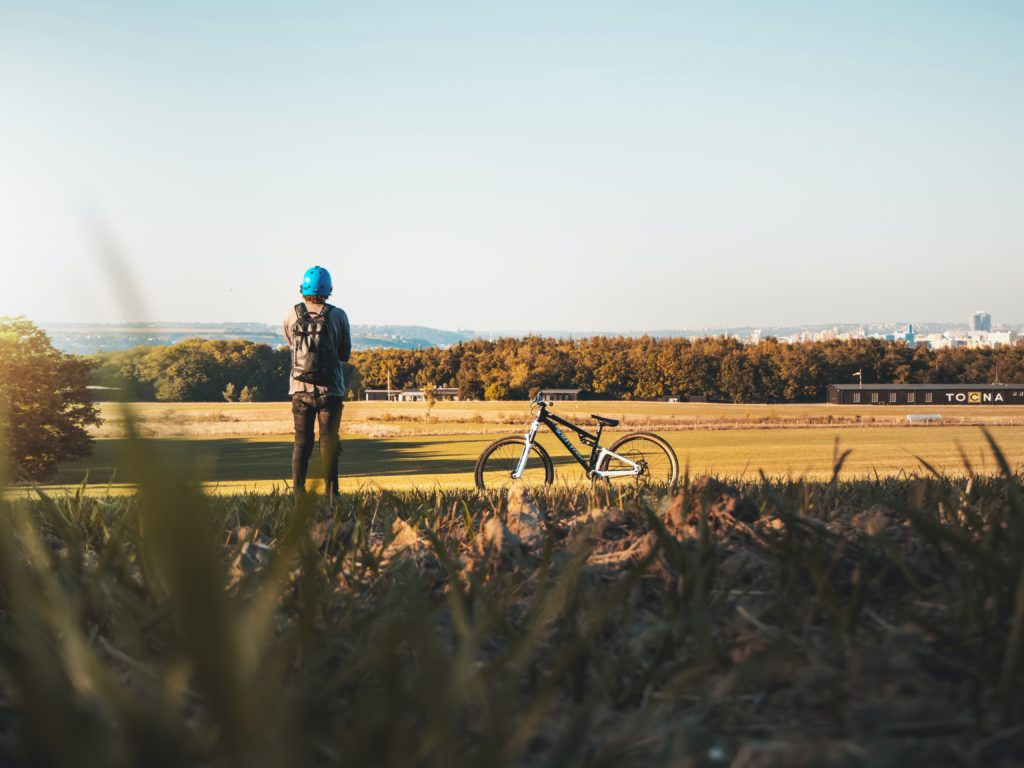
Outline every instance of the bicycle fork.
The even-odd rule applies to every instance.
[[[528,432],[525,436],[525,444],[518,463],[512,474],[512,478],[516,480],[520,479],[525,470],[528,457],[537,431],[540,425],[539,419],[535,419],[532,423]]]

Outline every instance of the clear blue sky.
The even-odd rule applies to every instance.
[[[109,268],[98,258],[91,227],[101,220],[122,248],[147,319],[275,321],[293,301],[303,269],[319,262],[335,275],[337,300],[357,323],[411,323],[451,328],[612,330],[893,320],[963,320],[974,309],[989,309],[997,322],[1024,322],[1020,291],[1024,276],[1024,5],[1018,2],[424,2],[0,2],[0,314],[24,313],[39,321],[142,319],[111,296]]]

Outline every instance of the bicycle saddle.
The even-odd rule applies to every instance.
[[[619,420],[605,417],[599,416],[595,414],[591,414],[592,418],[599,422],[601,425],[609,427],[614,427],[619,424]]]

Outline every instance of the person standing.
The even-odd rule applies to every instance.
[[[291,397],[295,436],[292,459],[292,484],[295,495],[304,494],[309,461],[313,450],[314,424],[318,424],[321,459],[326,498],[332,502],[338,491],[339,436],[344,397],[347,391],[342,364],[350,359],[351,339],[349,320],[344,310],[326,302],[333,291],[331,276],[324,267],[314,266],[304,272],[300,290],[303,301],[288,309],[284,321],[284,334],[291,350],[291,367],[289,393]]]

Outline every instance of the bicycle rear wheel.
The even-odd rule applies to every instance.
[[[644,484],[675,484],[678,480],[679,473],[677,457],[669,444],[661,437],[651,433],[638,432],[625,435],[610,446],[608,450],[639,465],[641,469],[640,474],[629,475],[606,479],[621,482],[626,481]],[[605,456],[599,469],[603,471],[625,470],[632,469],[631,465],[614,456]]]
[[[523,437],[509,436],[498,440],[486,447],[478,459],[475,470],[475,478],[476,486],[481,489],[498,489],[510,487],[514,485],[543,485],[552,483],[554,474],[551,460],[545,449],[535,442],[531,444],[531,448],[522,477],[516,479],[511,476],[518,465],[526,442]]]

